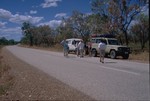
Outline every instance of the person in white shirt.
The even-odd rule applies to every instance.
[[[84,45],[83,40],[81,40],[78,45],[79,50],[80,54],[80,57],[83,57],[84,47]]]
[[[100,62],[104,63],[104,58],[105,54],[106,44],[101,41],[100,42],[98,45],[100,56]]]

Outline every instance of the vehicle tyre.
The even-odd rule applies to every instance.
[[[116,51],[115,50],[111,50],[110,53],[110,58],[115,59],[116,57]]]
[[[94,48],[91,52],[92,57],[96,57],[97,56],[97,52]]]
[[[123,54],[123,59],[128,59],[129,58],[129,54],[125,54],[124,56]]]

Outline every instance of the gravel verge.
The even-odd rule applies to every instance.
[[[49,75],[24,62],[19,59],[12,54],[7,50],[4,48],[3,47],[2,53],[4,60],[10,67],[9,73],[13,76],[13,84],[12,84],[10,89],[4,95],[0,96],[0,100],[2,101],[3,100],[66,100],[83,101],[93,101],[94,99],[73,88],[69,86]]]

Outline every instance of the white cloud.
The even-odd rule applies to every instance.
[[[0,33],[7,33],[11,34],[16,33],[21,33],[21,31],[22,31],[20,27],[16,27],[14,28],[2,28],[0,29]]]
[[[8,23],[6,22],[0,22],[0,28],[5,27],[5,25]]]
[[[8,20],[15,23],[22,24],[24,22],[29,22],[33,24],[40,22],[43,18],[44,17],[34,17],[27,15],[25,16],[23,15],[16,14],[12,16],[13,17]]]
[[[44,8],[53,7],[57,7],[58,4],[56,3],[59,1],[63,1],[61,0],[45,0],[43,1],[45,2],[40,5]]]
[[[12,15],[10,11],[2,9],[0,9],[0,18],[8,19],[12,17]]]
[[[58,27],[61,23],[63,21],[59,20],[51,20],[51,21],[43,23],[40,23],[38,26],[48,25],[49,26],[53,28],[54,28]]]
[[[68,14],[65,13],[59,13],[55,15],[55,18],[60,18],[65,17],[63,18],[68,17],[66,15]]]
[[[16,14],[14,15],[9,11],[2,9],[0,9],[0,18],[7,19],[11,22],[15,23],[22,24],[22,23],[27,21],[32,23],[33,24],[39,23],[42,19],[45,19],[42,17],[33,17],[29,15],[24,15]],[[35,10],[34,13],[36,13]],[[32,12],[33,14],[33,11]]]
[[[0,28],[0,37],[5,37],[7,39],[13,39],[17,41],[19,41],[22,36],[22,31],[20,27],[15,27],[13,28]]]
[[[36,14],[38,12],[33,10],[32,10],[31,9],[30,14]]]

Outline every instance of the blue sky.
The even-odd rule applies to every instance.
[[[53,28],[54,27],[58,26],[61,22],[62,17],[64,17],[66,18],[72,15],[72,11],[76,10],[83,13],[88,14],[92,14],[90,2],[92,0],[0,0],[0,38],[3,37],[7,38],[8,39],[20,40],[22,36],[22,30],[21,32],[22,23],[26,21],[28,21],[32,23],[32,24],[36,26],[43,25],[48,25]],[[150,8],[147,6],[145,6],[145,9]],[[145,11],[149,13],[149,9]],[[133,22],[134,24],[134,21]]]
[[[90,0],[0,0],[0,37],[4,37],[8,39],[11,39],[20,40],[22,36],[21,27],[22,27],[22,23],[26,21],[29,21],[33,24],[37,26],[42,25],[48,25],[52,27],[55,27],[61,23],[61,18],[63,17],[67,17],[71,16],[73,10],[77,10],[83,13],[91,13],[90,2]]]

